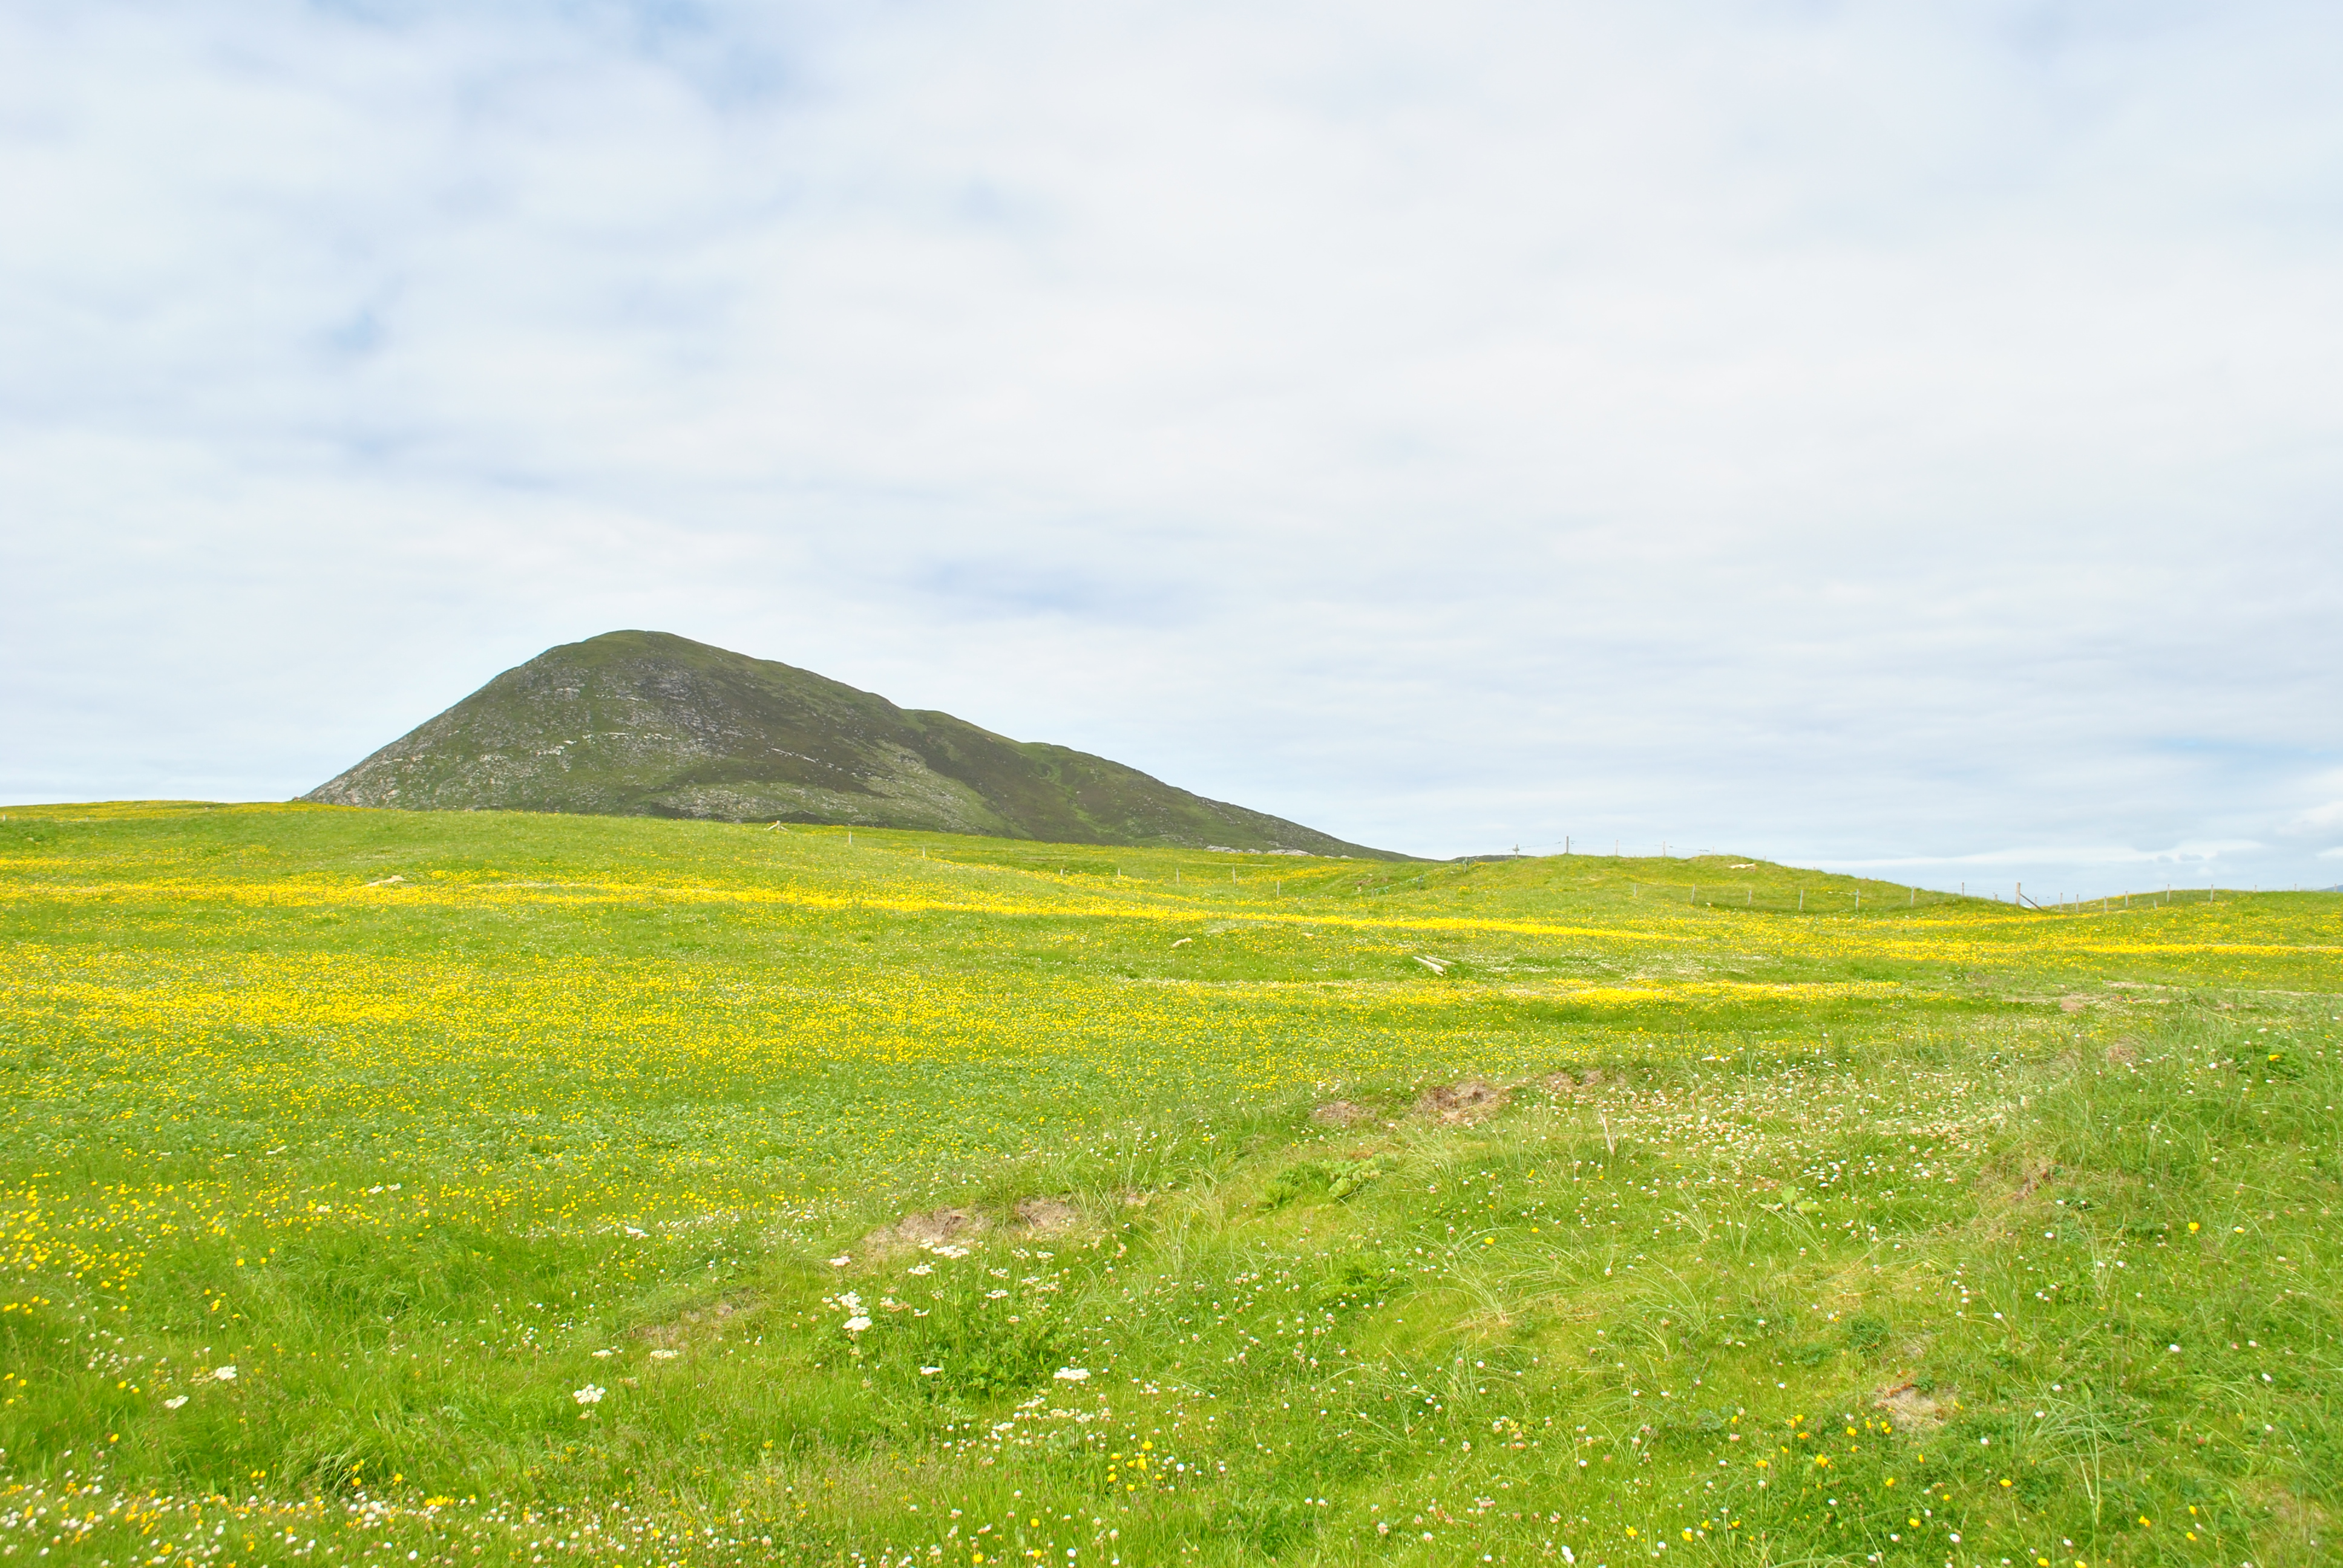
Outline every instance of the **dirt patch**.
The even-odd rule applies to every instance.
[[[1503,1106],[1506,1092],[1484,1082],[1474,1081],[1450,1086],[1441,1086],[1426,1091],[1417,1102],[1416,1111],[1446,1125],[1471,1125],[1487,1118]]]
[[[759,1303],[755,1296],[745,1295],[719,1300],[705,1307],[687,1310],[667,1322],[644,1325],[633,1331],[635,1336],[661,1348],[672,1347],[694,1337],[697,1331],[721,1323],[729,1318],[748,1312]]]
[[[2318,1504],[2282,1486],[2270,1484],[2255,1488],[2247,1494],[2267,1510],[2280,1526],[2314,1537],[2325,1530],[2328,1523],[2328,1515]]]
[[[1923,1393],[1915,1383],[1906,1382],[1879,1391],[1873,1402],[1875,1408],[1886,1412],[1896,1429],[1903,1432],[1926,1432],[1944,1425],[1946,1411],[1957,1402],[1951,1389]]]
[[[2055,1167],[2045,1161],[2030,1168],[2011,1197],[2013,1202],[2020,1202],[2030,1197],[2050,1180]]]
[[[1575,1094],[1584,1089],[1623,1081],[1617,1075],[1606,1073],[1599,1068],[1585,1068],[1574,1070],[1564,1070],[1550,1074],[1544,1081],[1544,1087],[1556,1096]]]
[[[2080,1013],[2089,1005],[2086,999],[2075,996],[2067,996],[2060,999],[2058,1005],[2062,1012],[2072,1014]]]
[[[866,1252],[880,1252],[906,1247],[928,1248],[956,1240],[964,1241],[989,1228],[989,1221],[973,1209],[949,1207],[906,1216],[892,1225],[879,1228],[865,1237],[861,1246]]]
[[[1027,1230],[1045,1233],[1060,1231],[1071,1229],[1079,1223],[1081,1217],[1076,1208],[1058,1198],[1034,1197],[1020,1201],[1015,1211],[1018,1223]]]
[[[2138,1050],[2135,1043],[2127,1040],[2119,1040],[2110,1044],[2106,1050],[2105,1056],[2109,1064],[2129,1064],[2138,1060]]]
[[[1367,1109],[1349,1101],[1338,1101],[1317,1106],[1311,1114],[1310,1120],[1315,1124],[1339,1128],[1347,1128],[1367,1118],[1371,1114]]]

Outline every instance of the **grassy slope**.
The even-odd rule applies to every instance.
[[[417,809],[487,809],[857,824],[1062,841],[1303,849],[1320,854],[1392,858],[1263,813],[1194,796],[1121,764],[1061,747],[1013,741],[942,712],[901,709],[882,698],[791,666],[749,657],[660,632],[620,631],[556,648],[510,670],[305,797],[317,802]]]
[[[2337,900],[2293,894],[2054,917],[1765,866],[1568,858],[1428,869],[623,819],[158,807],[13,811],[0,829],[0,1540],[116,1563],[219,1545],[247,1561],[813,1560],[1230,1562],[1646,1561],[2107,1563],[2323,1561],[2343,1462],[2337,1416]],[[950,1202],[990,1219],[964,1258],[869,1241],[872,1227]],[[1418,1097],[1471,1077],[1511,1090],[1488,1121],[1443,1122]],[[1064,1201],[1064,1228],[1020,1226],[1019,1202]],[[1309,1119],[1335,1098],[1370,1113],[1347,1129]]]

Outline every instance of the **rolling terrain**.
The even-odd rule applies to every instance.
[[[1453,1564],[2304,1565],[2329,1562],[2343,1492],[2343,1264],[2333,1245],[2342,1181],[2343,900],[2285,893],[2036,911],[1757,862],[1560,857],[1439,866],[622,817],[157,804],[10,809],[0,833],[0,1549],[24,1563]]]

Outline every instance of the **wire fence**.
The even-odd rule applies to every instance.
[[[1631,879],[1627,884],[1629,900],[1779,913],[1889,916],[1943,907],[1997,904],[2006,909],[2068,916],[2097,914],[2183,903],[2200,904],[2248,896],[2245,890],[2168,888],[2089,897],[2062,895],[2045,900],[2027,895],[2021,881],[2006,890],[1982,889],[1973,895],[1963,884],[1956,893],[1898,883],[1850,884],[1846,881],[1745,880],[1731,879],[1688,881]],[[1373,885],[1362,881],[1356,891],[1369,897],[1413,890],[1430,882],[1427,874]],[[1512,855],[1473,858],[1488,860],[1513,859]],[[2312,888],[2313,892],[2343,891]]]
[[[2007,894],[1986,887],[1971,895],[1963,882],[1956,893],[1898,884],[1879,884],[1868,889],[1841,885],[1794,886],[1789,892],[1748,883],[1635,882],[1631,897],[1674,898],[1688,904],[1799,912],[1861,912],[1914,909],[1982,900],[2039,912],[2077,915],[2184,903],[2207,903],[2268,892],[2343,893],[2343,886],[2303,888],[2299,883],[2282,888],[2162,888],[2100,895],[2058,894],[2046,900],[2026,894],[2023,882],[2013,882]],[[1509,851],[1459,858],[1460,862],[1542,858],[1536,851],[1559,849],[1564,857],[1619,859],[1624,840],[1613,839],[1607,853],[1600,842],[1566,838],[1546,843],[1512,846]],[[1682,849],[1664,840],[1658,848],[1662,859]]]
[[[2213,903],[2258,893],[2261,890],[2172,888],[2090,897],[2065,896],[2040,901],[2026,894],[2022,883],[2014,884],[2006,896],[1996,890],[1947,892],[1914,886],[1890,885],[1868,888],[1825,885],[1763,886],[1752,883],[1631,881],[1630,899],[1680,902],[1693,906],[1798,913],[1894,914],[1944,906],[1996,903],[2009,909],[2071,916],[2103,914],[2168,905]],[[2313,892],[2343,891],[2339,889],[2312,889]]]
[[[1630,900],[1676,903],[1695,907],[1785,913],[1877,914],[1902,913],[1940,906],[1975,904],[1976,898],[1908,886],[1858,888],[1824,884],[1812,886],[1727,881],[1673,883],[1635,880],[1629,883]]]

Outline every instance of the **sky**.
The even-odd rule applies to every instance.
[[[1094,750],[1196,790],[1407,853],[1725,850],[1941,887],[2090,895],[2137,888],[2343,885],[2343,12],[2330,4],[1959,3],[1028,5],[15,0],[0,15],[0,802],[296,796],[543,648],[623,627],[660,629],[799,666],[1013,736]]]

